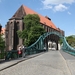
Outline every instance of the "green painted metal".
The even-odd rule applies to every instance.
[[[62,39],[63,43],[63,45],[61,49],[64,51],[73,55],[75,55],[75,49],[68,44],[65,37],[63,36],[58,32],[48,32],[40,36],[38,40],[26,49],[28,52],[31,52],[31,50],[34,51],[32,50],[37,51],[34,53],[37,53],[41,51],[41,53],[44,49],[44,39],[49,35],[53,34],[58,36]],[[35,47],[38,45],[39,45],[39,47]],[[47,52],[47,47],[46,50]],[[41,45],[40,43],[41,41]]]
[[[39,51],[39,52],[44,50],[44,39],[49,35],[54,34],[59,36],[60,37],[64,37],[62,35],[56,32],[48,32],[40,36],[36,42],[31,45],[32,46],[27,47],[26,51],[28,51],[28,52],[32,50]],[[47,49],[46,48],[46,50],[47,50]],[[37,52],[36,51],[36,53],[37,53]]]
[[[71,47],[67,42],[64,36],[62,39],[63,41],[62,50],[70,54],[75,56],[75,48]]]
[[[28,55],[39,53],[44,51],[48,51],[47,48],[48,50],[47,46],[45,50],[44,48],[44,39],[49,35],[53,34],[58,36],[62,39],[63,43],[62,50],[69,53],[73,55],[75,55],[75,49],[70,46],[69,45],[66,40],[64,36],[63,36],[58,32],[49,32],[45,33],[39,37],[37,41],[28,47],[26,48],[26,52],[24,52]],[[7,54],[7,58],[10,58],[10,55],[11,57],[14,51],[12,50],[11,52]],[[17,51],[16,50],[16,52],[17,52]]]
[[[6,55],[5,60],[14,59],[18,58],[18,51],[16,50],[11,50],[13,51],[8,51]]]

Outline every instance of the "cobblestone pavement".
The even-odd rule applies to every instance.
[[[70,70],[65,60],[59,51],[51,51],[47,52],[43,54],[38,56],[24,61],[16,65],[6,69],[2,71],[0,71],[0,75],[72,75]]]

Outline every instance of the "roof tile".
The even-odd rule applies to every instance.
[[[41,15],[27,7],[23,5],[22,5],[24,9],[25,13],[26,11],[26,15],[29,14],[38,14],[40,18],[40,22],[44,24],[57,30],[59,29],[52,23],[52,21]]]
[[[48,19],[48,18],[41,15],[29,8],[23,5],[21,5],[21,6],[16,12],[11,19],[16,18],[17,18],[21,17],[22,19],[22,15],[23,17],[26,13],[26,15],[31,14],[38,14],[40,18],[40,22],[43,24],[45,24],[45,25],[50,27],[56,30],[58,30],[58,28],[54,25],[52,21]]]

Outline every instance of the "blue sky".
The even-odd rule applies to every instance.
[[[3,27],[5,27],[5,26],[8,21],[14,14],[22,4],[30,8],[35,11],[44,16],[46,16],[50,17],[52,21],[56,26],[57,27],[65,31],[65,36],[74,35],[75,35],[75,0],[0,0],[0,22]]]

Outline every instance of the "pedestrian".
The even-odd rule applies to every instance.
[[[22,53],[21,45],[20,47],[19,45],[18,52],[18,57],[20,57]]]
[[[22,48],[22,57],[25,58],[26,54],[26,50],[24,46]]]

